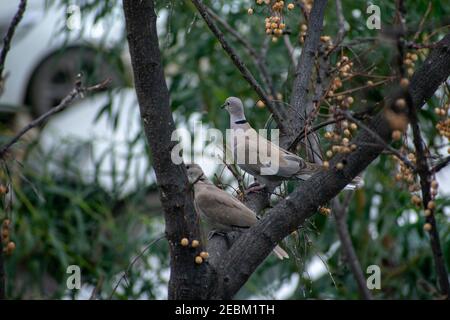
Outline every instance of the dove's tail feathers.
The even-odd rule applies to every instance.
[[[364,181],[362,177],[358,176],[354,178],[352,182],[347,185],[344,189],[345,190],[353,190],[362,188],[364,185]]]
[[[281,260],[290,258],[287,252],[277,245],[273,250],[273,253]]]

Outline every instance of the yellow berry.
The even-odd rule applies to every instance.
[[[367,85],[371,87],[372,86],[374,85],[373,81],[369,80],[368,82],[367,80]]]
[[[265,107],[265,103],[261,100],[258,100],[257,104],[255,105],[259,108],[264,108]]]
[[[252,8],[249,8],[247,12],[248,12],[249,15],[252,15],[254,12]]]
[[[438,182],[435,180],[434,179],[431,183],[431,187],[434,189],[437,189],[438,187]]]
[[[182,246],[186,247],[187,246],[189,245],[189,240],[186,238],[182,238],[180,242]]]
[[[326,153],[326,155],[329,159],[330,158],[333,156],[333,152],[330,150],[329,149]]]
[[[3,222],[2,226],[4,227],[2,228],[8,228],[10,226],[11,222],[9,219],[5,219]]]
[[[350,125],[350,129],[354,131],[357,130],[358,127],[357,126],[355,123],[353,123]]]
[[[323,163],[323,167],[326,169],[330,168],[329,167],[329,162],[328,161],[324,161]]]
[[[424,230],[429,232],[430,230],[431,232],[432,227],[433,226],[429,223],[425,223],[423,227]]]
[[[201,251],[203,252],[199,252],[201,253],[199,254],[201,258],[206,259],[209,257],[209,253],[204,251]]]
[[[4,250],[5,250],[6,254],[10,255],[11,254],[12,254],[16,247],[15,243],[11,241],[12,242],[9,242]]]
[[[424,211],[424,215],[427,217],[431,215],[431,210],[427,209]]]
[[[199,246],[200,242],[197,240],[193,240],[191,244],[192,247],[195,248]]]
[[[392,139],[396,141],[400,140],[402,135],[401,131],[397,130],[396,130],[392,132]]]
[[[402,78],[400,82],[400,86],[404,88],[408,87],[409,85],[409,80],[406,78]]]
[[[398,99],[397,99],[395,103],[395,106],[400,109],[402,109],[406,107],[406,100],[402,98]]]
[[[429,201],[427,205],[427,208],[431,210],[433,210],[436,206],[434,201]]]
[[[9,190],[10,189],[6,186],[2,184],[0,184],[0,195],[7,194]]]
[[[410,56],[413,61],[417,61],[418,59],[418,55],[417,54],[413,54]]]
[[[419,196],[415,195],[413,195],[412,200],[411,198],[413,204],[420,205],[421,201],[421,198]]]
[[[287,8],[290,10],[293,10],[295,6],[293,3],[289,3],[291,4],[288,4]]]
[[[196,256],[195,258],[195,262],[196,264],[200,264],[203,263],[203,258],[200,256]]]
[[[354,100],[354,98],[350,96],[351,97],[347,97],[347,103],[349,104],[353,104]]]
[[[344,164],[340,162],[336,165],[336,169],[338,170],[342,170],[344,168]]]

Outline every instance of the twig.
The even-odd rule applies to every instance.
[[[112,293],[110,294],[109,299],[110,300],[112,299],[114,295],[122,281],[123,280],[127,278],[129,273],[131,269],[138,260],[155,244],[165,237],[166,236],[162,235],[157,238],[151,242],[135,257],[134,257],[125,270],[113,289]]]
[[[79,98],[83,98],[86,94],[97,91],[104,90],[112,80],[108,79],[99,84],[89,87],[84,87],[82,84],[80,79],[78,79],[73,90],[60,102],[60,104],[54,107],[36,119],[31,122],[23,128],[7,143],[0,148],[0,158],[4,158],[9,149],[16,143],[20,140],[20,138],[33,128],[39,126],[49,118],[55,114],[60,112],[64,110],[74,101]]]
[[[290,58],[294,69],[296,69],[297,65],[297,62],[294,55],[294,48],[292,44],[288,35],[284,35],[283,38],[286,49],[287,47],[288,53]]]
[[[273,117],[279,128],[282,132],[288,132],[285,123],[285,118],[282,113],[282,109],[276,108],[271,100],[241,59],[236,51],[226,40],[223,34],[212,19],[207,8],[201,0],[191,0],[191,1],[197,9],[211,31],[215,36],[222,46],[244,78],[250,85],[266,105],[269,110],[273,115]]]
[[[430,244],[432,249],[438,281],[441,293],[449,299],[450,288],[447,271],[441,247],[435,216],[435,208],[427,205],[432,201],[431,188],[432,172],[429,167],[426,157],[426,152],[420,130],[416,108],[409,106],[409,114],[410,122],[413,133],[413,142],[415,147],[416,153],[417,172],[418,172],[420,179],[422,198],[424,210],[425,209],[431,210],[426,217],[426,223],[432,225],[428,232],[430,237]]]
[[[96,300],[97,296],[103,285],[104,280],[104,276],[102,275],[100,275],[99,279],[96,286],[94,288],[92,292],[89,300]]]
[[[218,15],[211,9],[205,6],[207,11],[209,15],[223,26],[225,30],[231,34],[236,40],[242,44],[248,53],[252,56],[255,61],[256,65],[260,72],[263,80],[270,91],[272,96],[275,98],[276,94],[272,79],[266,66],[263,60],[264,60],[263,56],[256,51],[250,43],[222,18]]]
[[[431,168],[431,172],[434,174],[438,172],[447,166],[450,162],[450,156],[449,156],[445,158],[440,162],[433,167]]]
[[[419,26],[412,40],[413,42],[417,40],[419,37],[421,32],[422,32],[424,24],[427,18],[431,11],[432,7],[432,2],[429,2],[428,5],[427,9],[424,15],[419,24]]]
[[[361,121],[357,119],[353,116],[347,111],[341,111],[340,114],[341,114],[346,118],[351,121],[355,123],[361,128],[366,131],[382,146],[393,154],[406,165],[415,172],[416,168],[412,162],[403,155],[396,149],[391,146],[382,138],[374,131],[372,130]]]
[[[342,202],[337,197],[332,200],[332,211],[336,220],[336,226],[346,260],[355,279],[360,293],[361,297],[367,300],[371,300],[374,298],[367,287],[366,280],[352,242],[349,232],[347,222],[348,210],[352,196],[355,192],[348,192]]]
[[[16,28],[22,19],[24,13],[26,9],[27,0],[21,0],[17,11],[10,24],[6,34],[3,40],[3,46],[0,55],[0,91],[1,93],[3,78],[3,74],[5,62],[8,53],[10,49],[10,45],[15,32]]]

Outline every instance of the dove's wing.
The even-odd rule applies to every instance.
[[[235,198],[226,192],[212,185],[208,185],[198,190],[195,195],[195,201],[202,214],[204,214],[207,219],[217,225],[217,224],[230,227],[236,227],[245,228],[249,227],[257,222],[256,214]]]
[[[241,139],[235,146],[235,152],[238,152],[242,155],[247,155],[245,159],[245,163],[237,163],[241,168],[250,174],[258,176],[262,175],[262,169],[265,168],[264,173],[269,179],[269,176],[275,176],[283,179],[298,178],[306,178],[319,170],[321,166],[315,165],[307,162],[300,157],[278,146],[259,135],[257,139],[250,135],[245,138],[247,139]],[[274,159],[279,161],[275,164]],[[265,145],[265,148],[261,147]],[[250,161],[251,159],[255,161]]]

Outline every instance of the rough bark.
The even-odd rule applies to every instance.
[[[207,297],[208,282],[208,264],[204,263],[197,265],[195,259],[202,247],[193,248],[181,246],[180,241],[183,237],[188,238],[190,242],[195,239],[200,239],[200,233],[197,216],[195,212],[191,190],[188,181],[184,164],[176,165],[171,161],[171,151],[175,142],[171,141],[171,133],[176,130],[170,107],[169,94],[165,79],[161,56],[158,43],[155,12],[153,0],[138,1],[132,0],[123,0],[123,5],[126,21],[127,35],[131,57],[134,76],[135,86],[146,137],[152,154],[152,161],[156,176],[165,218],[166,234],[170,249],[170,262],[171,274],[169,284],[169,299],[201,299]]]

